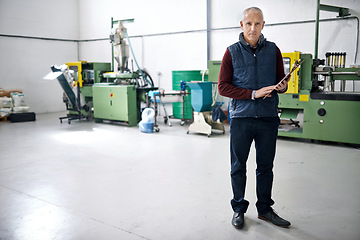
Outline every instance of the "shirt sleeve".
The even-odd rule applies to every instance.
[[[227,49],[225,53],[221,64],[219,76],[218,85],[219,94],[222,96],[229,97],[235,99],[251,99],[252,94],[253,90],[240,88],[233,85],[232,84],[233,71],[232,58],[229,50]]]
[[[284,68],[283,60],[281,52],[279,48],[277,46],[277,59],[276,57],[277,64],[276,75],[277,83],[278,83],[285,77]],[[287,87],[282,91],[278,91],[278,93],[283,93],[287,91]]]

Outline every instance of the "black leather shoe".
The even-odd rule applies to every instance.
[[[292,224],[290,222],[284,219],[277,215],[277,214],[272,208],[270,211],[265,214],[260,214],[259,213],[258,218],[263,220],[268,221],[280,227],[288,227]]]
[[[235,212],[232,219],[232,224],[235,228],[239,229],[243,228],[244,224],[244,213],[241,213]]]

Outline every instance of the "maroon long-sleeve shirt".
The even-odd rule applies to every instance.
[[[252,94],[253,90],[258,90],[256,89],[245,89],[237,87],[232,84],[233,71],[232,58],[229,50],[227,49],[225,53],[222,61],[219,75],[218,86],[219,94],[223,96],[228,97],[235,99],[251,99]],[[283,61],[281,53],[277,46],[277,54],[276,58],[277,64],[276,75],[277,83],[283,79],[285,75],[284,70]],[[255,53],[255,49],[252,49],[254,53]]]

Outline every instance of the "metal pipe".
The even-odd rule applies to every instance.
[[[328,71],[316,71],[318,72],[314,72],[314,74],[321,75],[329,75],[327,76],[334,75],[359,75],[360,77],[359,72],[360,71],[350,72],[333,72],[329,73]]]
[[[319,18],[320,4],[320,0],[317,0],[316,16],[315,29],[315,46],[314,55],[314,59],[318,59],[318,43],[319,27]]]
[[[207,0],[207,68],[209,67],[208,65],[211,55],[210,49],[211,43],[211,0]]]
[[[114,67],[114,48],[113,44],[111,44],[112,54],[112,61],[111,70],[113,73],[115,68]],[[111,17],[111,28],[110,28],[112,31],[114,20],[113,22],[113,17]]]
[[[20,38],[24,38],[42,40],[57,41],[80,42],[87,42],[102,41],[109,40],[109,37],[105,38],[87,39],[82,40],[68,39],[51,38],[20,35],[2,34],[0,34],[0,37]],[[129,36],[129,38],[150,37],[170,35],[179,34],[185,34],[189,33],[204,32],[208,30],[197,29],[199,30],[192,30],[173,32],[160,33],[150,34],[139,35]],[[274,26],[289,25],[312,23],[316,22],[316,20],[304,20],[300,21],[296,21],[286,22],[279,23],[265,24],[265,26],[270,27]],[[358,17],[354,16],[350,16],[352,17],[336,18],[320,19],[319,22],[335,21],[352,19],[356,19],[358,23],[357,26],[357,33],[360,33],[359,32],[359,21]],[[235,26],[233,27],[213,28],[209,30],[212,31],[217,31],[230,30],[241,29],[241,27],[239,26]]]

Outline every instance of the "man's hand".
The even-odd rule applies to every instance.
[[[258,90],[256,90],[254,97],[256,98],[260,98],[265,96],[266,95],[271,93],[274,89],[275,85],[271,85],[273,86],[264,87]],[[271,95],[268,95],[268,97],[271,97]]]
[[[284,91],[287,87],[288,83],[287,80],[285,80],[281,82],[275,89],[275,90],[280,91]]]
[[[271,95],[270,93],[275,90],[280,91],[284,91],[287,87],[287,81],[283,81],[278,85],[273,85],[266,87],[264,87],[260,89],[255,91],[255,93],[254,98],[258,98],[265,97],[267,94],[267,97],[271,97]]]

